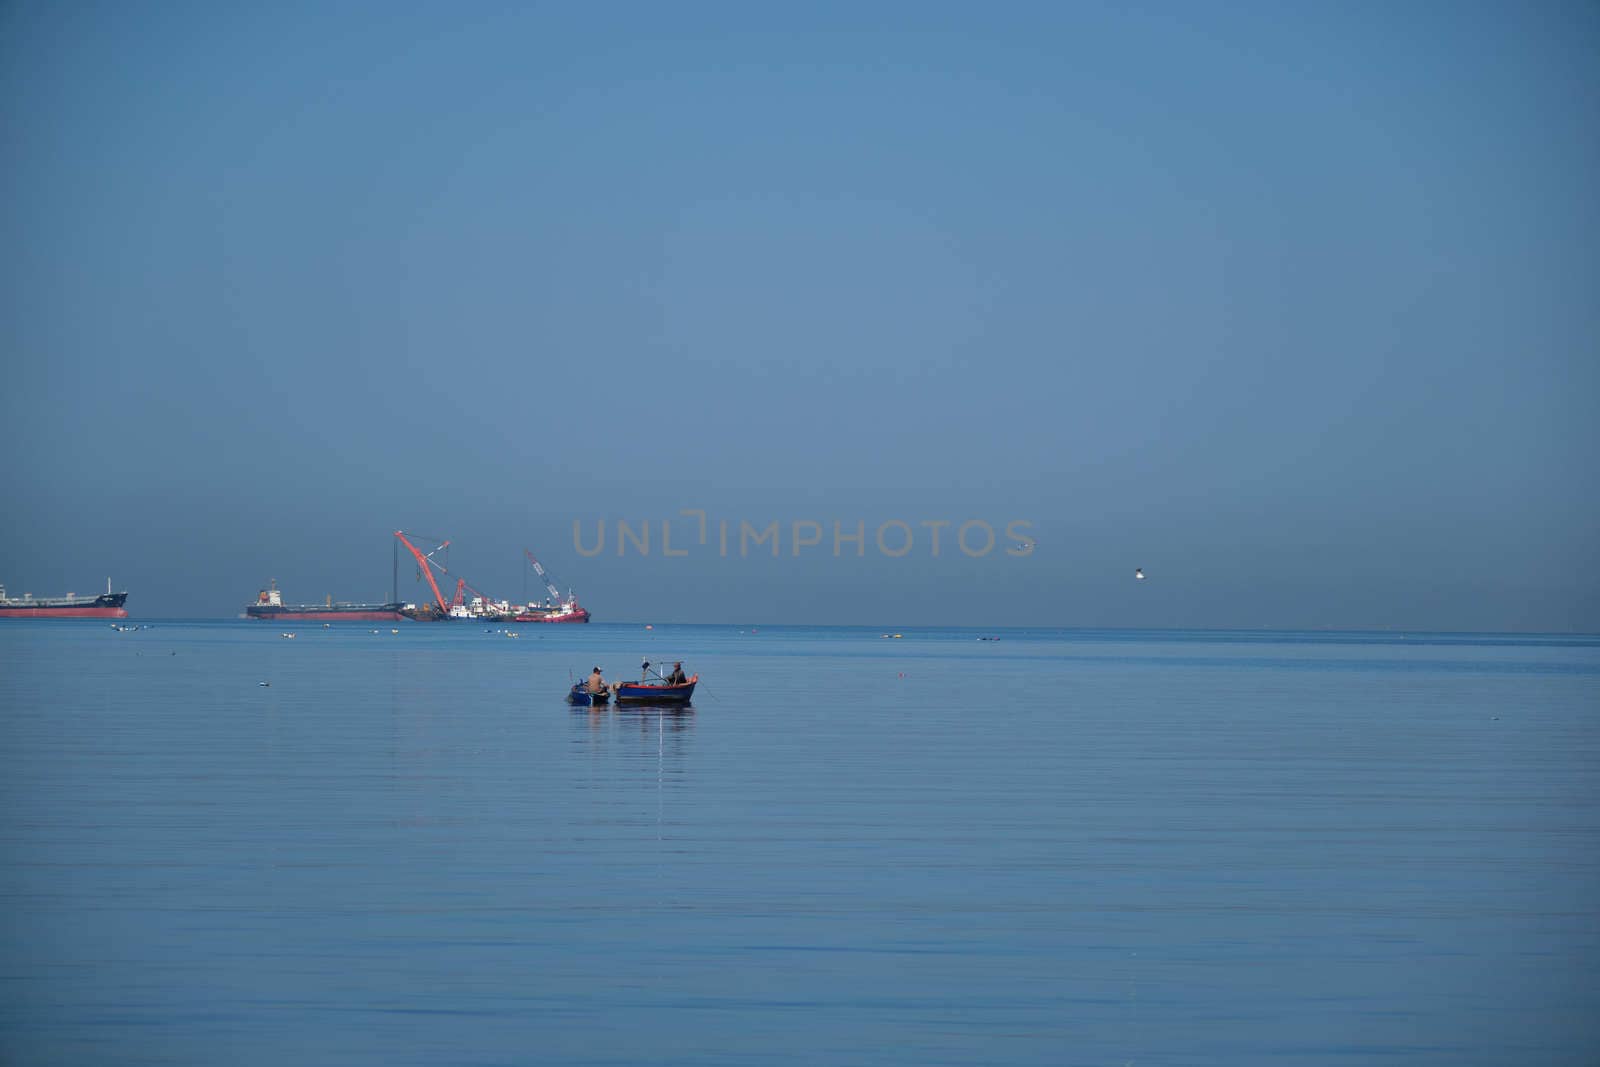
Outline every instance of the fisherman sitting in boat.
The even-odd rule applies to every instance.
[[[667,679],[668,685],[680,685],[687,684],[688,680],[682,669],[681,661],[675,662],[673,671]]]
[[[586,684],[586,690],[591,694],[599,695],[607,692],[607,687],[602,676],[601,668],[596,666],[593,671]]]

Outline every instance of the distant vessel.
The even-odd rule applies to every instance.
[[[389,621],[401,619],[402,603],[366,604],[335,603],[330,596],[323,605],[285,605],[274,579],[269,581],[269,587],[259,592],[257,601],[246,608],[246,617],[266,621],[324,620],[334,621]]]
[[[526,605],[519,614],[515,615],[513,621],[527,623],[588,623],[590,616],[588,612],[570,597],[554,606]]]
[[[524,549],[526,558],[550,594],[550,599],[540,604],[531,601],[518,612],[514,621],[536,623],[587,623],[590,618],[588,611],[580,606],[575,596],[570,590],[564,598],[544,568],[528,549]]]
[[[426,580],[433,595],[433,602],[420,604],[402,603],[398,608],[405,617],[418,621],[466,620],[484,622],[549,623],[587,623],[591,616],[570,591],[564,597],[531,551],[525,550],[526,559],[551,594],[547,600],[516,604],[481,593],[458,575],[453,598],[447,600],[434,573],[449,575],[450,569],[434,557],[449,548],[450,541],[442,540],[432,551],[424,552],[401,531],[396,531],[396,570],[398,566],[398,546],[403,545],[416,560],[418,578]],[[470,600],[465,597],[468,590],[475,594]],[[438,539],[426,538],[429,543]]]
[[[0,584],[0,618],[42,617],[47,618],[125,618],[129,616],[123,606],[128,595],[127,591],[113,592],[108,577],[106,594],[79,597],[71,592],[64,597],[36,598],[25,592],[21,600],[8,597],[4,586]]]

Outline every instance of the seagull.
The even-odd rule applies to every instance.
[[[270,682],[266,681],[258,681],[258,687],[270,687]]]
[[[1146,576],[1141,568],[1136,568],[1134,577],[1138,580],[1144,580]]]

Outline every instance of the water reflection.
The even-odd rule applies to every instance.
[[[680,756],[683,743],[692,732],[695,720],[695,710],[692,705],[677,704],[659,705],[629,703],[624,705],[576,706],[570,708],[574,730],[573,741],[585,744],[603,744],[607,739],[624,736],[647,739],[652,749],[671,747],[664,754],[668,757]]]
[[[694,709],[692,705],[679,704],[659,705],[631,703],[614,707],[614,713],[620,721],[636,721],[642,729],[651,727],[658,721],[667,732],[684,732],[692,727],[694,719]]]

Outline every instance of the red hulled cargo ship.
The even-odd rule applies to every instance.
[[[0,618],[127,618],[128,613],[123,606],[128,595],[127,591],[113,592],[108,577],[106,594],[79,597],[71,592],[64,597],[36,598],[26,592],[21,599],[13,599],[7,596],[4,586],[0,584]]]

